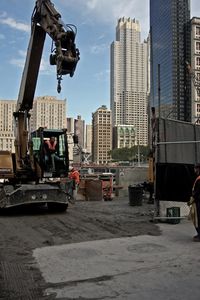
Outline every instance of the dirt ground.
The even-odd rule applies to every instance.
[[[52,296],[43,296],[43,291],[49,286],[44,281],[40,273],[32,256],[33,249],[46,246],[66,244],[86,241],[133,236],[146,234],[151,235],[159,235],[160,233],[158,226],[151,222],[154,208],[154,204],[148,204],[145,198],[142,206],[130,206],[127,199],[120,199],[116,198],[112,201],[107,202],[101,201],[86,202],[84,201],[78,201],[74,204],[70,204],[66,213],[50,214],[45,207],[36,208],[34,207],[22,208],[9,211],[0,214],[0,226],[1,230],[0,239],[0,300],[27,300],[56,299]]]

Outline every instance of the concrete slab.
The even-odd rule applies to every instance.
[[[45,280],[50,285],[45,294],[56,293],[56,299],[132,299],[144,300],[156,298],[160,300],[179,300],[199,300],[199,281],[200,274],[199,270],[200,266],[200,243],[194,243],[191,238],[195,233],[192,224],[188,221],[184,220],[179,224],[174,225],[168,224],[159,224],[163,233],[161,236],[142,236],[85,242],[66,245],[46,247],[34,250],[33,254],[36,260]]]

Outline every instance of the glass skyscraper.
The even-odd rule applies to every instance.
[[[158,115],[184,121],[191,121],[190,86],[190,81],[186,67],[186,61],[190,61],[190,0],[150,0],[150,25],[151,47],[151,106],[155,107]]]

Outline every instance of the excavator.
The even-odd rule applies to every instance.
[[[55,8],[53,3],[49,0],[36,0],[31,19],[31,33],[17,101],[16,110],[13,115],[14,119],[15,139],[15,152],[6,151],[0,150],[0,209],[29,204],[43,204],[47,205],[49,210],[60,211],[65,211],[68,206],[68,202],[71,194],[70,189],[70,180],[68,180],[69,163],[68,152],[67,129],[55,129],[40,128],[31,133],[30,128],[30,120],[31,116],[30,111],[33,106],[34,97],[39,71],[46,35],[50,37],[52,41],[50,60],[50,65],[56,66],[56,71],[58,83],[57,89],[58,93],[61,91],[61,84],[62,76],[66,75],[73,76],[78,62],[80,58],[79,50],[76,48],[75,39],[77,31],[75,26],[71,24],[65,25],[62,20],[60,14]],[[56,154],[58,159],[55,163],[55,168],[52,170],[52,160],[45,160],[45,144],[52,136],[56,141]]]

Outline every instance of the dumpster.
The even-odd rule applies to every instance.
[[[143,192],[143,187],[139,186],[137,186],[129,185],[128,189],[129,193],[129,205],[132,206],[142,206]]]

